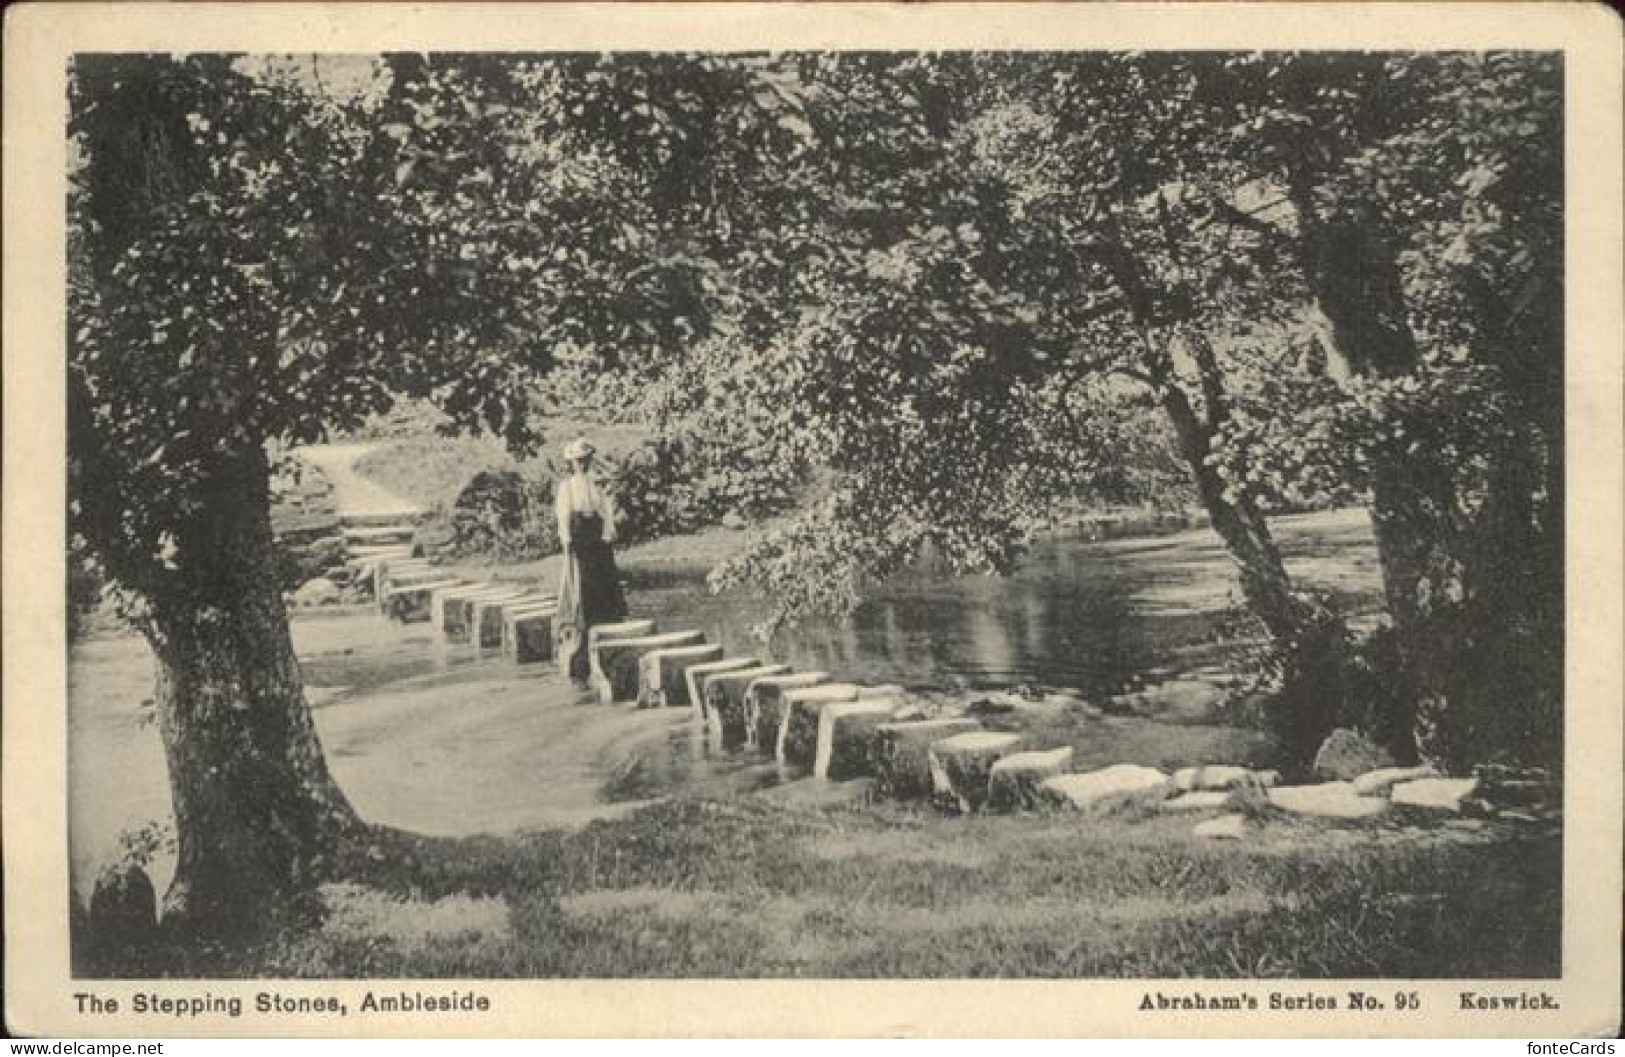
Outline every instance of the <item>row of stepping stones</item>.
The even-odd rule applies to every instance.
[[[1479,783],[1474,779],[1446,778],[1427,767],[1379,767],[1350,780],[1283,786],[1277,773],[1226,765],[1187,767],[1170,773],[1129,763],[1076,772],[1073,747],[1037,748],[1019,733],[986,730],[971,716],[928,716],[895,685],[869,686],[837,681],[826,671],[801,672],[753,657],[728,657],[698,629],[662,633],[654,620],[642,619],[592,627],[588,641],[593,694],[602,704],[631,703],[644,709],[689,708],[712,750],[770,755],[782,765],[830,782],[872,777],[880,794],[899,799],[928,797],[960,813],[1050,808],[1097,812],[1134,804],[1159,812],[1217,814],[1194,827],[1198,837],[1241,837],[1250,817],[1265,809],[1332,819],[1370,819],[1397,805],[1457,814]],[[418,558],[380,561],[377,572],[381,609],[400,620],[428,620],[442,641],[499,650],[519,664],[553,659],[557,598],[549,591],[511,583],[471,583],[448,577]]]

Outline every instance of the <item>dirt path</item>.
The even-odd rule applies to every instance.
[[[375,442],[356,442],[313,445],[299,449],[298,456],[322,472],[334,488],[334,503],[340,515],[365,515],[369,516],[399,514],[404,519],[420,512],[419,508],[409,500],[376,483],[356,474],[355,463],[381,446]]]

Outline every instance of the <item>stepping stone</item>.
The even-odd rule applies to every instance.
[[[783,694],[779,728],[775,740],[775,759],[781,763],[809,769],[815,763],[819,716],[822,708],[829,703],[857,701],[860,696],[861,686],[848,683],[827,683],[808,687],[790,689]]]
[[[598,673],[602,680],[597,686],[599,702],[606,703],[637,700],[639,694],[640,660],[645,654],[664,649],[704,644],[704,632],[693,630],[600,641],[594,653],[598,663]]]
[[[1388,810],[1391,806],[1389,800],[1378,797],[1363,797],[1356,793],[1351,782],[1341,781],[1313,785],[1278,787],[1268,790],[1268,799],[1273,806],[1293,813],[1317,817],[1349,819],[1361,819],[1374,817]]]
[[[702,644],[659,649],[642,655],[639,660],[639,686],[637,700],[637,708],[659,708],[691,705],[686,672],[690,666],[721,660],[725,649],[719,644]]]
[[[413,522],[422,512],[414,508],[396,508],[398,509],[360,513],[348,512],[340,514],[339,519],[344,526],[357,528],[384,527]]]
[[[471,638],[480,649],[497,649],[501,648],[504,613],[507,608],[536,608],[541,605],[556,604],[556,595],[535,591],[513,598],[477,599],[473,601],[470,613],[470,624]]]
[[[1396,784],[1416,780],[1442,777],[1436,769],[1429,764],[1410,767],[1381,768],[1361,775],[1353,781],[1353,787],[1356,793],[1363,796],[1387,796]]]
[[[1201,822],[1192,828],[1192,836],[1205,839],[1228,840],[1242,839],[1246,834],[1248,825],[1247,816],[1242,814],[1231,814]],[[1204,795],[1198,793],[1189,795]]]
[[[825,684],[831,678],[826,672],[808,672],[765,677],[754,682],[748,689],[745,696],[746,728],[746,748],[763,753],[775,753],[783,710],[783,695],[791,690]]]
[[[408,542],[373,545],[355,545],[346,547],[346,552],[352,564],[370,562],[386,558],[411,558],[412,545]]]
[[[1460,814],[1463,800],[1474,792],[1479,781],[1475,778],[1453,778],[1434,777],[1415,779],[1395,784],[1390,792],[1390,800],[1394,804]]]
[[[1063,807],[1079,810],[1105,810],[1125,803],[1140,802],[1156,802],[1165,799],[1172,786],[1168,775],[1154,768],[1128,764],[1118,764],[1091,772],[1063,775],[1045,780],[1039,788],[1045,800]]]
[[[607,681],[600,666],[599,651],[600,643],[650,636],[658,633],[658,624],[652,619],[637,619],[589,627],[587,645],[589,665],[589,683],[597,700],[605,703],[610,699],[604,695],[609,693]],[[562,647],[556,643],[555,650]]]
[[[342,531],[343,539],[358,546],[372,546],[394,544],[406,544],[409,549],[417,531],[413,525],[393,525],[379,527],[345,527]]]
[[[944,718],[882,724],[877,728],[874,755],[875,774],[878,791],[894,797],[903,798],[929,795],[933,788],[929,756],[932,743],[955,735],[981,730],[980,723],[970,718]]]
[[[958,734],[935,742],[928,749],[928,764],[931,774],[934,796],[942,803],[956,807],[961,814],[972,814],[987,801],[991,770],[999,760],[1014,753],[1022,738],[1019,734],[981,731]]]
[[[1172,813],[1194,812],[1209,810],[1226,810],[1236,805],[1237,793],[1231,790],[1203,790],[1179,794],[1156,805],[1160,811]]]
[[[408,585],[400,585],[388,588],[384,591],[382,608],[387,616],[402,623],[412,623],[429,621],[431,614],[431,600],[435,591],[460,585],[465,582],[455,577],[445,577],[439,580]]]
[[[529,592],[519,585],[484,585],[465,590],[455,589],[439,593],[431,606],[431,620],[442,637],[449,642],[469,642],[472,623],[473,609],[476,602],[483,600],[521,597]]]
[[[714,748],[725,751],[737,750],[746,743],[747,695],[751,687],[758,679],[790,673],[789,665],[765,665],[714,674],[706,677],[704,693],[706,727],[708,742]]]
[[[1227,791],[1248,786],[1266,788],[1279,784],[1280,776],[1276,771],[1256,771],[1244,767],[1228,765],[1206,765],[1182,768],[1173,773],[1174,790],[1182,793],[1216,791]]]
[[[879,727],[893,719],[902,702],[894,697],[828,702],[819,710],[813,771],[815,777],[831,781],[841,781],[872,775],[874,771],[873,757]]]
[[[517,664],[527,664],[554,659],[554,621],[557,614],[556,603],[540,607],[511,609],[504,612],[502,631],[502,650],[505,657]]]
[[[703,720],[706,712],[706,687],[710,679],[718,675],[733,671],[746,670],[760,666],[758,660],[752,656],[744,658],[732,658],[692,665],[688,667],[685,673],[689,699],[696,716]]]
[[[1032,808],[1040,803],[1039,787],[1043,781],[1066,773],[1071,765],[1074,753],[1073,746],[1063,746],[1055,749],[1012,753],[997,760],[989,772],[986,807],[992,811],[1009,811]]]

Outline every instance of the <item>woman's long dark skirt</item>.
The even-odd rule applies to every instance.
[[[561,580],[557,629],[559,653],[572,680],[583,684],[591,673],[587,631],[594,625],[617,622],[625,618],[627,609],[611,546],[603,540],[603,521],[596,513],[578,513],[571,516],[571,542]]]

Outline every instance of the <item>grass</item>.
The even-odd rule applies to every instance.
[[[1492,828],[1473,830],[1411,825],[1408,819],[1340,827],[1274,817],[1240,843],[1202,842],[1188,836],[1190,818],[1120,815],[1095,820],[1069,814],[959,819],[904,805],[853,799],[809,811],[758,798],[744,800],[676,799],[569,834],[415,842],[413,855],[382,868],[363,885],[328,886],[326,921],[231,955],[155,967],[159,972],[304,977],[798,977],[953,978],[1542,977],[1560,972],[1560,837]]]

